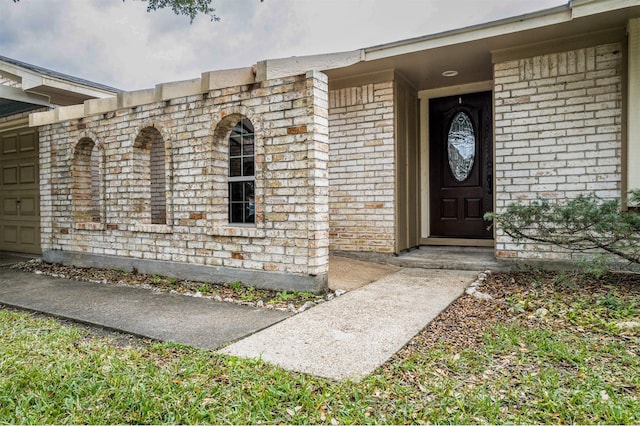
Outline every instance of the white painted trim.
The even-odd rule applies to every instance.
[[[489,80],[481,82],[445,87],[420,91],[418,95],[420,103],[420,154],[421,152],[420,166],[421,174],[420,179],[421,201],[421,240],[425,240],[430,237],[429,214],[430,201],[429,184],[429,178],[430,174],[429,165],[429,100],[433,98],[466,94],[484,91],[493,91],[494,87],[494,82]]]
[[[52,88],[75,94],[79,94],[90,97],[101,98],[114,96],[115,92],[97,88],[77,83],[71,82],[58,78],[46,76],[41,78],[41,82],[39,85],[35,85],[28,87],[24,85],[24,78],[23,81],[23,89],[26,91],[32,91],[36,93],[41,90],[41,86],[48,88]]]
[[[31,93],[24,92],[21,88],[17,88],[8,86],[0,85],[0,98],[5,99],[22,102],[49,107],[51,105],[48,96],[39,95]]]
[[[640,18],[629,20],[628,27],[628,63],[627,86],[627,146],[626,155],[627,189],[640,189],[640,167],[638,167],[640,156]]]
[[[598,14],[620,9],[639,6],[638,0],[571,0],[570,5],[572,12],[572,18],[578,18],[586,16]]]

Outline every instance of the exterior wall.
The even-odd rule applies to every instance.
[[[176,98],[45,125],[40,128],[42,246],[45,259],[90,266],[133,267],[143,272],[168,274],[176,277],[217,281],[241,280],[246,284],[265,288],[321,291],[325,290],[328,256],[328,188],[327,79],[323,74],[311,72],[304,75],[214,90],[201,94]],[[228,134],[237,121],[245,116],[255,125],[256,141],[255,163],[256,225],[231,225],[228,220]],[[105,206],[102,223],[75,223],[70,205],[73,183],[71,173],[75,146],[83,138],[91,138],[102,152],[101,172]],[[150,205],[149,189],[140,185],[135,158],[135,140],[142,130],[150,127],[156,128],[164,141],[167,214],[167,224],[151,223]]]
[[[395,175],[394,112],[394,81],[331,90],[329,94],[329,136],[330,144],[329,177],[330,181],[329,208],[330,250],[392,253],[395,249],[395,201],[394,197]]]
[[[594,193],[604,199],[619,198],[621,194],[622,106],[622,45],[615,43],[495,64],[495,157],[496,213],[502,213],[506,206],[519,200],[530,200],[540,197],[563,201],[582,194]],[[536,244],[515,245],[499,228],[496,233],[496,258],[501,259],[515,259],[570,260],[570,254],[559,252],[558,248]]]

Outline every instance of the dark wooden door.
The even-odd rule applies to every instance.
[[[429,105],[430,145],[429,149],[430,227],[430,236],[437,237],[480,239],[492,238],[492,233],[487,229],[490,224],[483,220],[483,215],[493,209],[492,118],[492,92],[483,92],[463,95],[431,99]]]

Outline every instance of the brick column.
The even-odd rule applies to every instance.
[[[328,268],[329,242],[328,191],[329,187],[328,174],[329,147],[328,142],[328,81],[327,76],[319,72],[309,71],[307,75],[307,92],[310,104],[308,109],[309,119],[308,130],[309,134],[308,147],[308,195],[309,199],[308,212],[308,274],[318,276],[326,275]]]

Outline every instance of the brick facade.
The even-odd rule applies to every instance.
[[[620,198],[621,194],[622,106],[622,45],[616,43],[500,63],[494,65],[495,89],[495,155],[496,213],[502,212],[507,205],[519,200],[530,200],[540,197],[563,201],[581,194],[593,193],[604,199]],[[520,259],[569,260],[570,254],[559,252],[558,248],[536,244],[516,245],[498,229],[496,236],[496,258]]]
[[[329,91],[329,125],[330,147],[329,176],[330,182],[329,207],[330,249],[335,250],[392,253],[395,248],[395,181],[394,82],[390,81]]]
[[[45,259],[70,263],[133,267],[146,272],[213,280],[241,280],[246,284],[270,288],[321,291],[326,288],[328,252],[328,182],[327,79],[322,73],[311,72],[303,75],[212,90],[203,93],[151,102],[51,123],[40,127],[42,246]],[[255,225],[235,225],[228,222],[228,135],[232,127],[243,117],[251,120],[256,132],[255,159]],[[81,140],[94,142],[100,153],[100,175],[104,206],[98,222],[75,218],[70,203],[78,203],[72,196],[79,181],[73,175],[76,147]],[[92,186],[84,182],[81,204],[86,201]],[[86,161],[82,179],[96,179],[86,169]]]

